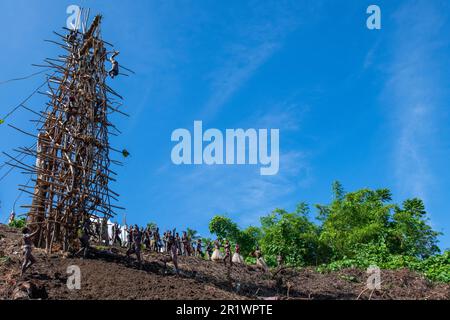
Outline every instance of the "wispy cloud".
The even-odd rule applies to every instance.
[[[259,2],[254,19],[249,20],[246,24],[241,21],[235,27],[236,36],[234,41],[229,42],[224,45],[223,52],[223,56],[219,62],[220,66],[211,72],[208,77],[211,82],[211,95],[207,101],[203,111],[206,117],[213,117],[226,103],[252,76],[283,44],[284,38],[298,26],[300,20],[295,11],[284,3],[280,1],[277,6],[271,5],[264,5]]]
[[[299,98],[297,94],[294,94],[293,96],[283,101],[269,104],[271,105],[262,106],[261,110],[256,112],[255,115],[245,122],[251,124],[251,127],[258,128],[276,128],[281,130],[284,132],[289,132],[291,133],[300,130],[304,115],[310,111],[310,106],[302,103],[298,102]]]
[[[427,193],[436,178],[430,163],[430,149],[433,141],[439,140],[435,133],[435,129],[439,124],[438,113],[441,85],[437,76],[438,66],[434,57],[438,45],[437,38],[442,21],[442,17],[431,1],[418,1],[412,4],[408,4],[401,8],[394,17],[398,28],[391,44],[396,47],[391,70],[391,75],[386,87],[386,93],[392,101],[395,124],[395,150],[394,155],[396,170],[396,176],[400,191],[404,194],[418,196],[426,199]]]

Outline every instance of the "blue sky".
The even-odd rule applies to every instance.
[[[111,188],[121,194],[120,204],[127,208],[127,222],[143,224],[155,220],[162,228],[190,226],[206,236],[208,220],[215,214],[226,213],[243,227],[258,223],[259,217],[278,207],[292,210],[297,202],[328,203],[331,199],[330,184],[339,179],[349,191],[364,187],[375,188],[387,187],[393,191],[395,202],[416,196],[424,199],[434,228],[445,233],[441,240],[441,248],[450,248],[450,225],[448,200],[450,187],[450,128],[449,124],[450,78],[450,4],[446,1],[193,1],[44,1],[6,0],[0,2],[0,81],[30,74],[37,70],[30,65],[59,54],[58,49],[42,40],[56,38],[51,32],[65,26],[67,5],[77,4],[104,15],[103,37],[121,51],[119,62],[137,72],[133,77],[118,77],[110,84],[125,97],[125,109],[132,117],[113,116],[113,120],[124,134],[111,140],[118,149],[127,148],[132,154],[124,167],[114,169],[119,173],[118,181]],[[280,128],[280,170],[277,176],[260,176],[258,166],[176,166],[171,163],[171,132],[178,128],[192,129],[194,120],[202,120],[204,128]],[[36,88],[45,79],[41,77],[0,85],[1,117]],[[18,172],[13,172],[0,182],[0,219],[5,221],[18,194],[17,185],[27,183],[27,178]],[[10,151],[15,147],[33,144],[33,139],[19,134],[4,124],[0,126],[1,151]],[[374,3],[382,9],[382,30],[366,29],[366,7]],[[22,109],[7,119],[8,123],[33,131],[32,114]],[[36,110],[43,108],[43,97],[35,97],[27,105]],[[29,202],[26,196],[21,196],[16,206]],[[7,168],[0,168],[1,177]]]

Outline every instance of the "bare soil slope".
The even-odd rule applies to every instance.
[[[450,299],[450,285],[432,283],[419,274],[404,270],[382,272],[382,289],[378,291],[365,290],[367,277],[364,271],[352,269],[324,274],[319,273],[310,268],[298,270],[282,270],[275,274],[275,270],[270,273],[264,273],[253,266],[234,266],[229,270],[221,264],[190,257],[180,257],[178,262],[182,273],[178,276],[174,274],[172,263],[164,264],[165,254],[144,253],[145,263],[142,270],[138,269],[134,259],[127,260],[123,249],[101,250],[97,247],[89,259],[81,259],[62,254],[55,254],[48,256],[42,250],[34,249],[34,254],[38,261],[25,276],[20,277],[21,251],[21,236],[18,230],[0,225],[0,299],[183,299],[370,299]],[[69,290],[66,285],[68,276],[66,268],[71,265],[78,265],[81,271],[81,290]]]

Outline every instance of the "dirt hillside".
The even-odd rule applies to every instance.
[[[407,270],[385,271],[381,273],[382,287],[379,291],[365,290],[367,278],[366,273],[362,270],[349,269],[338,272],[322,274],[310,269],[273,271],[269,273],[264,273],[253,266],[233,266],[230,271],[220,263],[206,261],[193,257],[179,257],[181,275],[174,274],[172,263],[168,263],[166,269],[164,265],[165,254],[144,253],[145,264],[140,271],[133,259],[127,261],[123,249],[109,249],[97,247],[89,259],[81,259],[62,254],[55,254],[48,256],[41,250],[34,248],[33,252],[38,261],[25,276],[20,277],[21,251],[21,236],[18,230],[0,225],[0,299],[163,299],[358,299],[425,299],[450,299],[450,285],[432,283],[420,275]],[[78,265],[81,271],[81,290],[71,290],[67,288],[67,268],[71,265]]]

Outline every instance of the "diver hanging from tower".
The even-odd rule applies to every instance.
[[[119,74],[119,64],[117,60],[115,60],[115,59],[120,52],[118,51],[114,51],[114,52],[110,58],[109,61],[111,62],[112,66],[110,71],[109,72],[110,77],[113,79]]]

